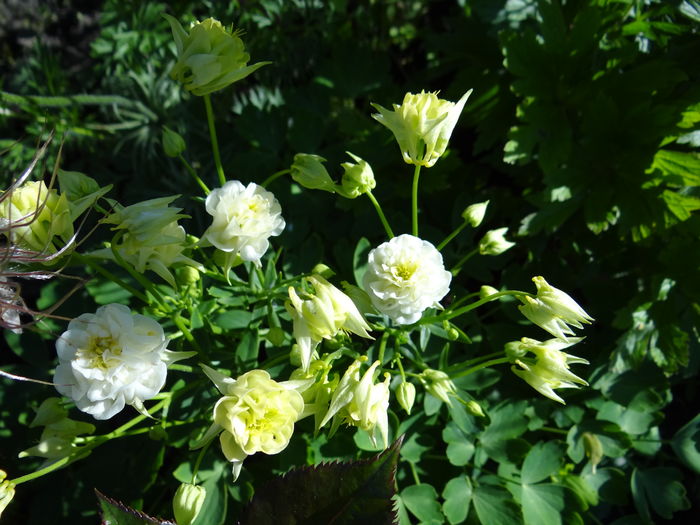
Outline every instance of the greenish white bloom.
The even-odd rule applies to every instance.
[[[195,520],[199,514],[206,498],[206,489],[202,486],[195,485],[187,483],[182,483],[178,488],[173,499],[173,511],[177,525],[191,525]]]
[[[581,385],[587,386],[587,382],[574,374],[569,369],[569,365],[578,363],[588,364],[587,360],[564,353],[563,350],[581,341],[583,338],[573,338],[567,341],[563,341],[559,339],[552,339],[542,342],[524,337],[520,342],[521,350],[529,352],[535,355],[535,359],[524,357],[515,360],[516,366],[512,367],[513,372],[520,377],[541,394],[564,405],[564,400],[554,392],[554,389],[563,388],[577,388]]]
[[[489,201],[473,204],[469,206],[463,211],[462,216],[472,227],[476,227],[480,225],[483,220]]]
[[[437,97],[437,92],[422,92],[418,94],[407,93],[401,105],[393,104],[393,112],[377,104],[371,105],[380,112],[371,116],[391,130],[395,137],[401,150],[403,158],[406,163],[428,167],[433,166],[438,159],[445,151],[454,128],[466,102],[472,90],[468,90],[457,103],[450,102]]]
[[[169,358],[166,348],[168,342],[161,327],[155,320],[139,314],[133,314],[128,307],[118,304],[111,304],[99,307],[94,314],[85,313],[69,322],[68,329],[56,341],[59,364],[55,370],[54,382],[59,393],[74,400],[77,408],[101,420],[111,418],[129,404],[143,412],[143,401],[153,398],[161,389],[165,382]]]
[[[5,509],[13,499],[15,494],[15,484],[6,479],[7,476],[4,470],[0,469],[0,517]]]
[[[349,152],[346,153],[354,159],[354,163],[348,162],[340,164],[344,171],[341,181],[341,188],[340,193],[347,198],[355,198],[370,191],[375,188],[376,184],[372,168],[365,160]]]
[[[408,415],[411,413],[412,407],[415,401],[416,393],[416,389],[414,384],[404,380],[398,385],[396,393],[396,398],[400,406],[405,410]]]
[[[488,231],[484,236],[479,243],[479,251],[481,255],[499,255],[515,245],[515,243],[506,240],[504,236],[508,229],[507,227],[497,229]]]
[[[374,307],[380,312],[388,316],[397,324],[410,324],[419,320],[424,310],[430,307],[440,307],[439,302],[448,292],[452,276],[450,272],[445,270],[441,254],[432,244],[417,237],[407,234],[403,234],[384,243],[370,252],[368,258],[368,266],[363,278],[363,287],[369,296]]]
[[[372,338],[367,331],[370,327],[351,299],[347,295],[331,284],[318,274],[305,279],[313,286],[315,293],[311,294],[302,293],[303,300],[292,286],[288,290],[290,300],[285,305],[293,321],[293,332],[299,348],[302,369],[308,370],[314,350],[323,339],[331,339],[340,331],[350,332],[362,337]]]
[[[278,382],[271,379],[269,373],[263,370],[252,370],[235,379],[225,377],[205,365],[204,370],[223,395],[214,407],[215,430],[221,430],[220,439],[222,450],[227,460],[232,463],[234,479],[238,477],[244,460],[247,456],[260,452],[267,454],[277,454],[286,448],[293,433],[296,421],[301,418],[304,408],[304,402],[300,390],[309,385],[307,381],[294,381]]]
[[[541,276],[537,276],[532,279],[537,288],[537,298],[548,307],[550,308],[555,315],[562,319],[567,323],[579,328],[583,328],[581,323],[590,324],[594,319],[585,312],[571,296],[560,290],[549,285],[545,279]]]
[[[285,227],[285,222],[282,217],[280,204],[271,192],[252,182],[245,186],[240,181],[229,181],[220,188],[214,189],[207,197],[205,202],[206,210],[213,218],[212,225],[203,233],[203,238],[220,250],[237,255],[244,261],[250,261],[260,267],[260,259],[269,247],[269,237],[279,235]]]
[[[300,153],[295,155],[293,163],[290,169],[290,173],[293,180],[302,186],[309,189],[318,189],[334,193],[336,192],[337,187],[331,178],[323,164],[327,160],[317,155]]]
[[[57,250],[56,242],[58,238],[65,243],[70,241],[74,233],[71,217],[69,203],[65,195],[60,195],[54,188],[49,189],[43,181],[29,181],[18,187],[1,194],[0,205],[0,232],[8,236],[10,243],[20,248],[53,255]]]
[[[449,396],[456,394],[456,387],[445,372],[439,370],[427,369],[421,373],[419,377],[428,393],[446,403],[449,404],[450,402]]]
[[[103,222],[114,225],[113,230],[124,231],[112,248],[139,273],[143,273],[147,270],[152,270],[175,288],[175,279],[170,268],[176,265],[186,265],[194,267],[201,267],[197,262],[184,255],[187,235],[183,227],[177,224],[178,219],[186,216],[179,213],[182,209],[168,205],[179,196],[171,196],[144,201],[127,207],[117,206],[115,212],[105,218]],[[112,257],[111,250],[100,250],[97,254]]]
[[[193,24],[187,33],[180,23],[172,16],[164,14],[171,27],[177,50],[178,59],[170,73],[171,77],[184,85],[185,89],[199,96],[205,95],[222,89],[244,78],[269,62],[261,62],[251,65],[247,65],[250,58],[240,37],[240,32],[226,30],[219,21],[211,18]]]

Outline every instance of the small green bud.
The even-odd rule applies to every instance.
[[[184,266],[178,273],[178,277],[181,283],[185,285],[194,284],[200,280],[200,272],[195,268],[191,266]]]
[[[480,290],[479,295],[480,295],[480,299],[483,299],[495,294],[499,292],[500,291],[491,286],[487,285],[483,285]]]
[[[442,327],[445,331],[448,339],[455,342],[459,337],[459,332],[449,321],[445,320],[442,325]]]
[[[166,126],[163,126],[162,137],[162,143],[165,154],[170,157],[177,157],[185,151],[186,145],[184,140],[181,135]]]
[[[328,266],[322,263],[318,263],[312,270],[311,273],[320,275],[326,279],[329,279],[335,275],[335,272]]]
[[[481,407],[476,401],[470,400],[465,405],[468,412],[473,415],[479,417],[485,417],[485,415]]]
[[[376,183],[371,166],[365,161],[359,157],[349,152],[346,153],[354,159],[355,163],[346,162],[340,165],[345,171],[341,179],[342,191],[342,195],[347,198],[355,198],[370,191],[375,188]]]
[[[599,439],[596,435],[589,432],[584,432],[582,435],[585,454],[591,462],[593,475],[595,474],[597,465],[600,463],[604,455],[602,445]]]
[[[411,383],[404,381],[402,381],[399,385],[396,391],[396,397],[399,404],[406,412],[406,413],[410,415],[412,407],[414,403],[416,395],[416,390],[415,386]]]
[[[469,223],[472,227],[476,227],[480,225],[483,220],[489,201],[487,201],[470,205],[463,211],[462,215],[463,219]]]
[[[510,362],[514,362],[519,359],[523,358],[527,354],[527,350],[520,341],[512,341],[505,344],[504,349],[505,353],[508,358]]]
[[[504,236],[508,229],[507,227],[491,230],[486,233],[479,243],[479,251],[481,255],[499,255],[515,245],[515,243],[506,240]]]
[[[318,155],[300,153],[294,156],[294,161],[290,169],[293,180],[302,186],[309,189],[318,189],[334,193],[336,190],[336,186],[322,163],[326,160]]]
[[[177,490],[173,499],[173,508],[175,519],[178,525],[189,525],[194,522],[200,511],[204,503],[206,496],[206,491],[204,487],[186,483],[182,483]]]
[[[427,369],[422,372],[420,377],[423,382],[428,393],[448,404],[450,404],[449,395],[454,395],[456,392],[456,387],[445,372],[439,370]]]

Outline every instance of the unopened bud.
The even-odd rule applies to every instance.
[[[416,390],[415,386],[411,383],[404,381],[398,385],[396,393],[396,397],[399,404],[406,412],[410,415],[411,410],[414,403],[416,394]]]
[[[14,496],[15,492],[15,484],[6,479],[6,472],[0,469],[0,517],[4,510],[9,504],[12,500]]]
[[[326,279],[329,279],[335,275],[335,273],[327,264],[319,263],[312,269],[311,273],[320,275]]]
[[[425,385],[426,390],[433,396],[448,404],[451,403],[448,396],[456,392],[456,387],[445,372],[439,370],[427,369],[421,373],[421,378]]]
[[[595,474],[596,468],[604,456],[602,445],[599,439],[595,434],[588,432],[584,432],[582,435],[584,450],[591,463],[593,473]]]
[[[334,193],[336,190],[336,186],[322,163],[326,160],[318,155],[300,153],[295,155],[290,171],[293,180],[302,186],[309,189],[318,189]]]
[[[518,359],[522,358],[527,354],[527,350],[520,341],[512,341],[505,344],[504,349],[506,356],[510,362],[514,362]]]
[[[493,255],[491,256],[499,255],[515,245],[515,243],[506,240],[504,236],[508,229],[507,227],[497,229],[488,231],[484,236],[479,243],[479,251],[481,255]]]
[[[449,321],[445,320],[442,326],[446,333],[448,339],[453,341],[459,339],[459,332]]]
[[[181,283],[186,285],[190,284],[194,284],[200,280],[200,272],[195,268],[191,266],[185,266],[178,271],[178,276]]]
[[[186,148],[185,142],[181,135],[167,127],[163,126],[162,143],[165,154],[170,157],[177,157],[183,153]]]
[[[175,519],[178,525],[189,525],[194,522],[200,511],[204,503],[206,496],[206,491],[204,487],[186,483],[182,483],[177,490],[173,499],[173,508]]]
[[[342,190],[342,195],[347,198],[355,198],[370,191],[375,188],[376,184],[372,168],[368,163],[359,157],[349,152],[347,152],[353,159],[355,163],[348,162],[340,164],[345,171],[341,180]]]
[[[471,400],[466,403],[465,407],[470,414],[479,417],[486,417],[480,405],[475,401]]]
[[[481,299],[487,298],[488,297],[497,293],[499,293],[499,290],[491,286],[487,285],[483,285],[480,290],[479,294]]]
[[[489,201],[473,204],[469,206],[463,211],[462,216],[472,227],[476,227],[480,225],[483,220]]]

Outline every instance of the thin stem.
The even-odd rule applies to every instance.
[[[552,427],[543,426],[538,429],[539,430],[545,431],[558,434],[564,435],[568,435],[568,431],[565,430]]]
[[[420,485],[421,483],[414,462],[409,461],[409,463],[410,469],[416,485]]]
[[[479,251],[478,247],[467,253],[464,257],[460,259],[456,265],[452,268],[451,272],[454,276],[455,275],[467,261]]]
[[[188,172],[194,179],[207,196],[210,192],[210,190],[183,156],[181,153],[178,157]]]
[[[445,312],[439,315],[424,318],[419,321],[419,324],[431,324],[435,322],[439,322],[445,320],[449,320],[453,318],[464,314],[489,302],[504,296],[533,296],[532,294],[525,292],[510,290],[495,293],[459,309]]]
[[[412,190],[412,232],[413,236],[418,236],[418,188],[419,178],[421,167],[420,165],[416,165],[414,171]]]
[[[286,174],[290,173],[291,169],[284,169],[273,174],[266,179],[265,180],[261,185],[262,187],[266,188],[273,182],[280,177]]]
[[[380,219],[389,239],[393,238],[394,234],[386,218],[380,205],[370,190],[367,190],[366,194],[372,203]]]
[[[459,226],[451,233],[437,246],[437,250],[440,251],[453,239],[469,224],[465,221]]]
[[[192,485],[196,484],[196,477],[198,473],[200,466],[205,454],[207,451],[212,441],[210,440],[200,451],[194,465],[192,477]]]
[[[388,332],[384,332],[382,335],[379,346],[378,355],[378,359],[380,363],[380,365],[383,364],[384,356],[389,334]]]
[[[463,371],[456,374],[450,376],[451,379],[462,377],[469,375],[481,369],[493,366],[510,362],[509,358],[505,357],[490,360],[485,362],[469,368]]]
[[[75,252],[73,252],[72,257],[89,266],[98,273],[104,277],[118,285],[148,305],[149,303],[147,296],[140,292],[101,266],[89,257]]]
[[[216,133],[213,111],[209,94],[205,94],[203,97],[205,105],[210,136],[215,164],[219,179],[219,181],[222,186],[226,183],[226,179],[221,161]]]
[[[175,324],[182,333],[187,341],[194,346],[198,353],[201,353],[201,348],[197,340],[193,336],[190,331],[187,327],[183,318],[178,314],[172,317]]]
[[[138,282],[148,291],[149,291],[160,305],[167,309],[168,308],[161,294],[157,290],[153,284],[142,275],[135,271],[131,265],[123,259],[116,248],[116,246],[123,235],[123,231],[121,231],[116,234],[111,243],[111,250],[116,262],[121,266]],[[147,303],[151,303],[148,300]]]

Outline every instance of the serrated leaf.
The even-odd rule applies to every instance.
[[[410,512],[418,518],[423,523],[443,523],[443,516],[440,510],[440,505],[437,500],[438,496],[434,486],[423,483],[422,484],[409,486],[402,491],[400,495],[403,502]]]
[[[456,524],[461,523],[465,520],[468,513],[473,491],[472,484],[468,477],[464,476],[459,476],[448,481],[441,495],[445,499],[442,509],[450,524]]]
[[[481,525],[505,525],[503,524],[516,525],[522,523],[521,513],[516,505],[513,501],[511,495],[503,488],[491,486],[479,486],[474,489],[473,498],[473,504]]]
[[[700,474],[700,415],[697,415],[677,432],[673,438],[671,443],[674,451],[684,464],[696,472]]]
[[[258,490],[244,513],[239,525],[280,525],[296,523],[320,523],[337,525],[357,523],[394,524],[397,519],[392,499],[394,495],[394,478],[402,436],[387,450],[367,460],[325,464],[313,467],[304,467],[293,469],[284,476],[275,478]],[[312,494],[314,497],[300,497],[300,494]]]
[[[557,471],[561,463],[562,452],[559,446],[556,442],[551,441],[546,443],[542,442],[537,443],[528,453],[523,463],[521,478],[522,483],[527,484],[532,484],[543,480]]]
[[[102,525],[176,525],[174,522],[152,517],[140,511],[131,508],[118,501],[112,499],[102,494],[99,490],[94,489],[100,505],[102,521]]]
[[[526,525],[562,525],[561,513],[564,509],[565,500],[563,487],[550,484],[540,484],[536,485],[522,485],[521,500],[523,511],[524,520]]]

